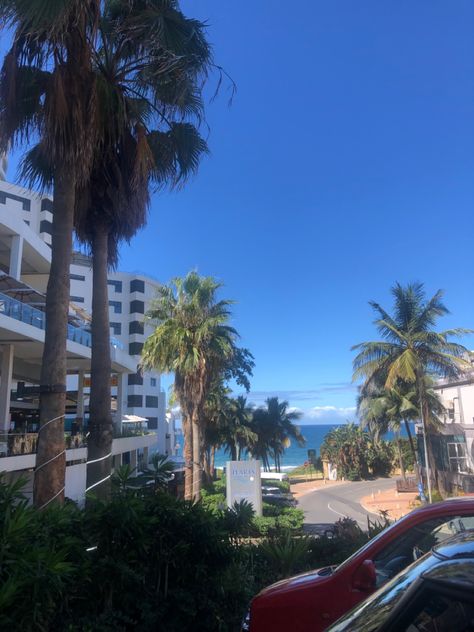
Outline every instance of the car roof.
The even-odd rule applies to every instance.
[[[463,559],[474,559],[474,530],[469,530],[457,534],[433,547],[433,553],[439,558],[444,560]]]
[[[465,496],[463,497],[453,497],[442,501],[424,505],[415,509],[412,513],[434,513],[432,514],[443,513],[444,509],[451,511],[457,507],[465,509],[467,506],[471,506],[474,510],[474,496]]]

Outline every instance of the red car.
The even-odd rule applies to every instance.
[[[320,569],[278,582],[261,591],[252,601],[250,608],[243,621],[242,632],[321,632],[352,608],[419,557],[446,538],[463,531],[474,529],[474,497],[453,499],[427,506],[413,511],[376,536],[339,566]]]

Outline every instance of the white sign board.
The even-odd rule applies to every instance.
[[[255,460],[249,461],[228,461],[226,465],[226,487],[227,505],[231,508],[235,501],[239,502],[243,499],[252,504],[256,515],[262,516],[262,495],[260,469],[260,461]]]

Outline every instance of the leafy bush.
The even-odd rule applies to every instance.
[[[245,581],[241,552],[232,543],[222,519],[214,516],[199,505],[191,505],[161,493],[141,495],[129,491],[116,495],[109,504],[97,502],[82,512],[72,503],[38,512],[27,505],[17,486],[0,484],[0,629],[28,631],[39,630],[67,630],[71,632],[145,630],[165,629],[170,632],[192,629],[198,631],[223,631],[236,629],[254,583]]]

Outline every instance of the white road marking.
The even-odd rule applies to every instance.
[[[328,509],[334,513],[338,514],[339,516],[346,517],[351,517],[346,514],[348,513],[344,514],[331,507],[330,503],[327,504]],[[366,524],[362,522],[359,520],[355,519],[358,524],[365,528]]]

